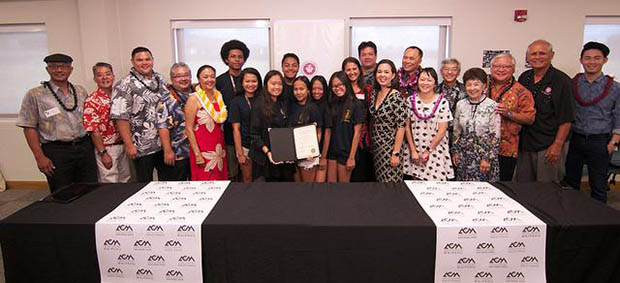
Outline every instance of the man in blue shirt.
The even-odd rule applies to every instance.
[[[577,74],[573,79],[575,96],[576,118],[572,131],[566,163],[566,183],[579,191],[583,167],[586,163],[588,170],[589,184],[591,188],[591,196],[595,199],[605,203],[607,199],[607,174],[610,156],[620,140],[620,84],[614,81],[612,77],[603,74],[602,67],[608,60],[609,48],[602,43],[594,42],[588,42],[582,48],[580,61],[585,72]]]

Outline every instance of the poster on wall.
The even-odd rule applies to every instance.
[[[284,20],[273,22],[273,39],[274,53],[272,59],[272,66],[276,69],[281,71],[281,60],[284,54],[289,53],[294,53],[300,58],[298,75],[304,75],[310,78],[316,75],[322,75],[329,79],[330,74],[341,69],[340,65],[345,56],[345,25],[343,20]]]
[[[504,53],[510,53],[510,50],[483,50],[482,63],[482,67],[485,68],[490,68],[491,66],[491,60],[496,56],[499,54]]]

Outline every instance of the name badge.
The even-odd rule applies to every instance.
[[[364,100],[365,99],[365,95],[363,93],[361,94],[356,94],[356,98],[360,100]]]
[[[58,107],[54,107],[54,108],[49,109],[44,112],[45,117],[48,118],[49,118],[56,115],[60,114],[60,109],[59,111]]]

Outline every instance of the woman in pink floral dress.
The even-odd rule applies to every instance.
[[[215,89],[215,83],[216,77],[214,68],[208,65],[204,65],[198,69],[197,75],[199,82],[195,89],[195,91],[189,98],[185,107],[186,127],[185,132],[190,143],[190,154],[191,176],[191,180],[227,180],[228,176],[226,160],[225,146],[222,126],[227,117],[227,112],[222,95],[219,91]]]

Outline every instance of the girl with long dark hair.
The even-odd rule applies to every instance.
[[[319,143],[321,150],[321,157],[319,161],[319,165],[317,169],[315,181],[321,183],[326,181],[327,175],[327,160],[332,131],[332,121],[330,112],[328,99],[329,91],[327,82],[323,76],[317,75],[319,76],[314,76],[310,82],[312,89],[312,99],[319,109],[323,120],[323,124],[322,133],[320,137]]]
[[[310,82],[306,76],[298,76],[293,81],[293,88],[294,100],[290,105],[291,109],[290,122],[290,127],[296,127],[309,125],[314,123],[316,127],[318,141],[320,140],[322,131],[323,123],[320,110],[312,100],[310,96],[311,87]],[[311,157],[304,160],[297,161],[296,179],[305,182],[315,182],[317,168],[319,164],[319,157]]]

